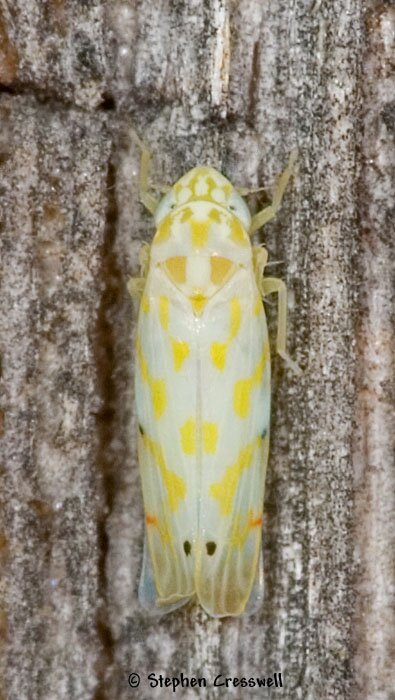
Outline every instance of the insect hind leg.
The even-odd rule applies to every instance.
[[[272,293],[278,293],[278,320],[276,346],[276,351],[284,360],[289,367],[299,376],[302,372],[300,368],[292,359],[286,350],[287,312],[287,289],[285,283],[281,280],[277,278],[263,278],[261,287],[264,295],[265,296]]]

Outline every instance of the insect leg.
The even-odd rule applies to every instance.
[[[267,263],[268,253],[266,249],[262,246],[253,246],[253,264],[255,276],[256,281],[258,289],[262,297],[264,296],[263,286],[264,276],[263,278],[264,269]]]
[[[302,372],[300,368],[292,359],[286,351],[286,338],[287,316],[287,289],[285,283],[281,280],[277,278],[264,278],[262,284],[262,288],[264,296],[273,293],[278,293],[278,323],[277,328],[276,351],[292,369],[296,374],[300,375]]]
[[[132,138],[139,147],[141,151],[140,169],[139,178],[139,191],[140,200],[150,213],[154,214],[159,203],[159,201],[151,192],[149,177],[151,155],[149,151],[137,134],[132,129],[131,134]]]
[[[140,298],[143,292],[145,285],[148,269],[150,252],[150,248],[149,244],[145,243],[140,250],[139,256],[140,268],[140,276],[136,277],[132,277],[128,279],[127,287],[128,291],[132,298],[136,299]]]
[[[251,235],[269,221],[275,217],[280,206],[287,185],[294,171],[294,168],[297,156],[297,152],[296,150],[292,152],[287,166],[278,179],[274,189],[272,203],[253,216],[249,232],[250,236]]]

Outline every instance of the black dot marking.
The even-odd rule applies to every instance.
[[[191,545],[189,541],[185,541],[183,545],[184,551],[187,556],[191,553]]]
[[[145,433],[145,432],[142,426],[141,425],[140,423],[138,427],[138,428],[141,435],[144,435]]]
[[[206,545],[207,554],[211,556],[212,555],[213,555],[216,549],[216,543],[214,542],[207,542]]]
[[[264,439],[266,437],[267,433],[267,429],[265,427],[262,432],[260,437],[262,438],[260,439]]]

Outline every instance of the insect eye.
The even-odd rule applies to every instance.
[[[251,216],[248,208],[246,204],[240,195],[235,190],[231,196],[230,201],[228,204],[228,208],[240,221],[244,227],[248,230],[251,222]]]

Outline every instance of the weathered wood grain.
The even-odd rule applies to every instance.
[[[52,106],[41,106],[29,98],[2,96],[0,106],[3,132],[2,153],[1,317],[0,334],[2,364],[1,407],[4,424],[1,445],[2,548],[4,552],[2,608],[7,639],[1,676],[6,683],[5,698],[91,697],[96,684],[97,649],[100,645],[96,623],[99,591],[98,566],[99,557],[97,521],[101,508],[97,462],[98,446],[96,414],[100,411],[95,363],[96,321],[102,287],[101,258],[105,226],[109,140],[103,118]]]
[[[354,455],[355,511],[354,517],[355,551],[358,573],[356,581],[355,636],[354,662],[359,696],[385,700],[394,697],[395,681],[395,590],[394,586],[395,562],[395,388],[394,376],[395,324],[394,204],[395,146],[395,75],[393,69],[395,38],[395,7],[373,6],[366,13],[366,43],[364,48],[362,82],[364,96],[362,162],[359,193],[360,248],[358,258],[359,304],[360,313],[357,320],[357,400],[355,414]]]
[[[18,92],[33,92],[45,99],[52,97],[60,101],[90,109],[108,105],[107,85],[110,78],[109,71],[112,65],[111,56],[111,37],[105,21],[106,3],[101,0],[66,1],[62,0],[0,0],[0,82]]]
[[[1,446],[3,595],[0,631],[4,632],[3,659],[6,698],[87,698],[173,697],[172,689],[150,689],[146,674],[204,676],[210,685],[216,676],[263,676],[282,671],[284,689],[183,689],[184,697],[269,697],[274,691],[288,699],[389,700],[394,697],[394,456],[393,329],[394,78],[391,68],[395,21],[392,4],[371,2],[222,0],[161,2],[3,3],[1,79],[10,94],[2,97],[3,198],[1,325],[3,437]],[[290,291],[289,346],[305,373],[299,380],[274,359],[274,402],[264,541],[266,590],[262,611],[250,618],[211,620],[196,606],[153,621],[138,608],[137,593],[143,540],[141,495],[136,461],[132,371],[135,310],[126,292],[127,277],[138,272],[138,248],[153,235],[152,220],[138,202],[138,151],[130,135],[135,128],[153,153],[153,180],[169,184],[195,163],[211,162],[239,185],[267,185],[267,192],[251,199],[252,206],[261,206],[295,145],[299,152],[299,167],[278,218],[261,235],[275,264],[270,273],[286,278]],[[139,672],[142,684],[134,690],[127,685],[129,672]],[[275,331],[275,306],[267,304],[271,327]]]

